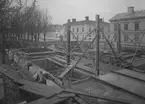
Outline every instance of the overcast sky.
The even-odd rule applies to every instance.
[[[52,17],[52,23],[55,24],[64,24],[67,20],[68,19],[76,18],[78,20],[82,20],[86,17],[84,16],[89,16],[90,19],[93,20],[95,19],[95,15],[98,14],[106,20],[104,21],[107,21],[113,16],[117,13],[126,12],[128,6],[134,6],[136,11],[137,10],[145,9],[145,0],[37,0],[38,5],[40,5],[40,8],[47,8],[48,10],[48,11]]]

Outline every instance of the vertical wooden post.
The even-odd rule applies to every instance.
[[[68,55],[67,55],[67,64],[70,65],[70,49],[71,49],[71,39],[70,38],[72,38],[70,37],[70,19],[69,18],[67,23],[66,32],[67,32],[67,53]],[[68,53],[69,53],[69,54]]]
[[[96,48],[95,61],[95,69],[97,73],[95,74],[98,75],[99,75],[99,37],[100,39],[99,34],[100,36],[99,32],[100,34],[99,26],[100,28],[99,24],[100,26],[99,19],[99,15],[96,15],[96,36],[97,34],[96,43]]]
[[[2,30],[1,43],[1,52],[2,64],[5,64],[5,53],[6,55],[5,50],[5,34]]]
[[[120,53],[121,51],[121,37],[120,26],[118,22],[117,25],[117,52]]]

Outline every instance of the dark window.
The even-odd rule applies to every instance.
[[[82,32],[84,32],[84,28],[82,28]]]
[[[128,24],[124,24],[124,30],[128,30]]]
[[[140,35],[139,34],[135,34],[134,37],[135,42],[138,42],[140,38]]]
[[[135,30],[139,30],[139,23],[138,22],[134,24]]]
[[[79,32],[79,28],[77,28],[77,32]]]
[[[114,40],[116,43],[117,39],[117,35],[114,35]]]
[[[84,39],[84,35],[82,35],[82,39]]]
[[[73,39],[75,39],[75,36],[73,36]]]
[[[128,39],[128,35],[124,35],[124,41],[128,41],[129,37]]]
[[[114,31],[118,30],[117,29],[117,23],[115,23],[114,26]]]
[[[72,30],[74,33],[74,28]]]
[[[91,32],[91,28],[89,28],[89,32]]]
[[[99,33],[99,39],[101,39],[101,35]]]
[[[105,37],[106,36],[102,35],[102,39],[105,39]]]
[[[110,39],[110,35],[108,35],[108,39]]]
[[[89,40],[91,40],[91,35],[89,35]]]

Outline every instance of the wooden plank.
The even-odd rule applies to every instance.
[[[33,93],[37,95],[39,95],[45,97],[50,97],[61,92],[63,90],[61,88],[54,83],[52,83],[49,85],[50,84],[47,85],[34,82],[26,81],[25,80],[25,85],[19,88],[25,91]]]
[[[0,73],[2,73],[11,79],[13,79],[15,81],[20,79],[31,80],[29,81],[34,81],[34,80],[31,76],[31,75],[28,71],[24,69],[20,69],[19,71],[14,70],[10,67],[6,66],[8,67],[4,66],[7,68],[1,67],[0,68]]]
[[[4,79],[0,78],[0,100],[4,98],[4,84],[3,86],[4,82],[3,84],[3,80]]]
[[[97,78],[90,78],[79,82],[73,83],[72,87],[73,91],[71,92],[76,91],[73,93],[79,94],[79,93],[81,94],[82,92],[82,95],[86,95],[92,97],[101,99],[111,101],[120,102],[124,103],[122,102],[126,103],[124,102],[131,102],[135,104],[144,104],[145,102],[145,100],[140,98],[141,97],[136,96],[125,91],[116,89],[108,84],[104,83]]]
[[[54,97],[49,99],[45,98],[41,98],[37,100],[27,103],[28,104],[56,104],[60,102],[65,100],[67,98],[62,98]]]
[[[72,68],[75,64],[76,63],[74,63],[70,65],[58,76],[61,78],[63,78]]]
[[[91,93],[90,95],[90,93],[86,93],[85,91],[76,90],[75,88],[75,90],[69,89],[66,90],[69,92],[75,93],[75,94],[89,97],[99,99],[110,101],[124,104],[131,104],[131,101],[130,101],[126,99],[120,99],[116,97],[112,98],[114,97],[107,96],[103,96],[98,94],[99,95]],[[137,104],[137,103],[136,102],[136,104]]]
[[[54,63],[59,65],[63,67],[64,67],[64,64],[61,63],[54,60],[50,58],[48,58],[49,61],[54,62]]]
[[[75,97],[75,100],[80,104],[90,104],[88,103],[83,99],[82,99],[79,97]]]
[[[41,56],[46,55],[44,56],[56,53],[54,51],[50,52],[49,51],[47,52],[41,52],[29,53],[28,56]]]
[[[134,71],[126,69],[120,69],[122,70],[114,71],[113,72],[123,75],[130,77],[134,79],[135,79],[145,82],[145,73],[141,73]]]
[[[0,66],[0,73],[1,73],[14,80],[21,79],[23,78],[17,73],[16,72],[15,70],[3,68],[4,67]]]
[[[145,83],[135,80],[131,78],[126,77],[124,76],[111,73],[108,73],[108,74],[100,76],[99,77],[100,80],[104,81],[109,84],[117,88],[119,88],[123,89],[123,90],[133,94],[142,98],[145,99],[145,89],[144,91],[145,87]]]

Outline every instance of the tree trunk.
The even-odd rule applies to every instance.
[[[37,42],[37,35],[34,36],[35,42]]]
[[[40,34],[41,33],[38,33],[38,38],[37,36],[38,40],[39,42]]]
[[[46,33],[44,33],[44,43],[46,40]]]

